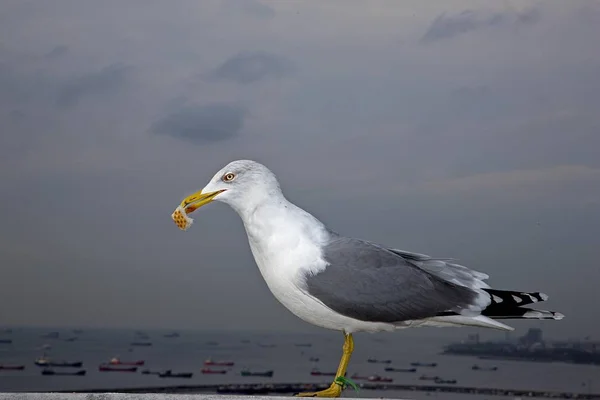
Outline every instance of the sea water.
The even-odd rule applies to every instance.
[[[46,329],[18,328],[9,333],[0,334],[1,338],[13,339],[11,344],[0,344],[0,364],[23,364],[27,367],[22,371],[0,371],[0,392],[78,390],[101,389],[146,388],[182,385],[206,385],[230,383],[295,383],[328,382],[332,377],[313,376],[309,373],[315,368],[326,372],[336,371],[344,337],[339,333],[325,331],[321,334],[301,334],[180,331],[177,338],[165,338],[166,331],[144,331],[147,337],[141,337],[132,330],[86,329],[78,334],[69,329]],[[355,349],[347,374],[391,376],[394,384],[408,384],[425,385],[433,382],[418,380],[421,375],[438,376],[443,379],[456,379],[459,386],[463,386],[587,393],[600,392],[600,366],[492,360],[481,360],[474,357],[441,355],[442,346],[452,341],[438,337],[420,337],[391,334],[372,335],[360,334],[355,336]],[[86,376],[41,376],[43,368],[34,365],[34,360],[45,353],[56,361],[82,361]],[[358,395],[349,389],[344,394],[348,397],[387,397],[421,399],[434,397],[448,399],[467,398],[471,399],[496,397],[440,393],[378,391],[364,390]],[[146,360],[136,373],[121,372],[100,372],[97,367],[114,357],[125,361]],[[234,367],[209,366],[213,369],[226,369],[228,373],[221,375],[205,375],[201,373],[204,359],[234,361]],[[143,369],[158,371],[170,369],[174,372],[194,372],[192,379],[176,379],[140,374]],[[416,373],[385,372],[384,367],[409,368],[411,362],[434,362],[439,364],[436,368],[419,367]],[[274,377],[241,377],[240,372],[245,368],[255,371],[274,370]],[[475,364],[498,367],[498,371],[474,371],[470,368]],[[367,362],[367,358],[392,359],[392,364],[376,364]],[[131,346],[131,342],[148,341],[153,345],[148,347]],[[59,331],[59,338],[46,338],[42,336],[51,331]],[[58,371],[74,371],[80,368],[53,368]],[[310,361],[311,356],[319,358],[318,362]]]

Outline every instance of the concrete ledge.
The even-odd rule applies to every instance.
[[[325,389],[329,384],[287,384],[282,390],[270,390],[274,395],[267,396],[262,386],[256,392],[240,387],[244,385],[230,385],[230,387],[210,386],[188,386],[128,389],[112,389],[114,392],[105,392],[101,390],[89,390],[85,392],[72,392],[68,391],[41,393],[30,392],[0,393],[0,400],[144,400],[281,400],[293,398],[293,393]],[[517,390],[453,386],[417,385],[392,385],[360,384],[361,389],[376,390],[377,393],[361,393],[361,398],[353,397],[357,394],[348,388],[342,395],[343,397],[364,400],[371,398],[381,398],[381,391],[388,390],[394,390],[396,395],[403,392],[403,396],[412,397],[409,392],[449,393],[465,395],[464,400],[468,400],[469,395],[484,395],[513,398],[521,397],[549,399],[561,399],[600,400],[600,394],[525,390]],[[218,394],[213,394],[219,389],[225,392]],[[241,390],[234,392],[236,388]]]
[[[202,394],[134,394],[112,393],[93,394],[77,393],[70,394],[64,393],[16,393],[12,394],[6,393],[0,393],[0,400],[80,400],[264,400],[290,400],[290,397],[258,396],[236,396],[224,395]]]
[[[290,396],[245,396],[225,395],[203,394],[134,394],[112,393],[93,394],[77,393],[16,393],[12,394],[8,393],[0,393],[0,400],[290,400]]]
[[[222,395],[200,394],[187,395],[183,394],[133,394],[111,393],[93,394],[75,393],[71,394],[63,393],[16,393],[12,394],[6,393],[0,393],[0,400],[80,400],[285,400],[289,400],[289,397],[259,396],[238,396]]]

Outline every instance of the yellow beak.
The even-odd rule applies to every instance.
[[[186,214],[191,213],[201,207],[213,201],[214,197],[221,193],[225,191],[224,189],[212,192],[204,193],[201,191],[195,193],[187,197],[181,202],[180,206],[185,210]]]

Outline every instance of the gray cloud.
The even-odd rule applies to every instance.
[[[0,104],[4,110],[23,105],[31,105],[31,100],[39,101],[41,92],[46,96],[52,87],[43,73],[31,74],[20,70],[18,66],[0,63]]]
[[[243,10],[249,14],[263,19],[269,19],[274,18],[276,14],[275,10],[271,7],[257,0],[240,0],[239,3]]]
[[[241,84],[247,84],[262,80],[269,78],[280,78],[284,76],[292,70],[292,64],[287,58],[266,52],[260,51],[258,52],[245,52],[239,53],[227,59],[220,65],[209,75],[212,79],[225,80],[229,80]]]
[[[240,15],[244,17],[250,16],[251,17],[262,20],[268,20],[272,19],[276,16],[276,12],[274,8],[259,0],[224,0],[219,2],[218,2],[221,9],[230,15]]]
[[[185,106],[179,110],[168,115],[153,125],[151,129],[155,134],[169,136],[197,144],[209,143],[227,140],[239,135],[243,127],[244,119],[246,112],[241,106],[222,103],[214,103],[209,105],[199,106]]]
[[[65,83],[60,90],[58,97],[57,104],[63,108],[67,108],[75,105],[83,98],[90,96],[99,96],[108,95],[117,91],[126,83],[126,80],[133,67],[121,64],[113,64],[103,68],[99,72],[94,72],[77,77]]]
[[[536,7],[522,12],[498,12],[490,14],[479,11],[466,10],[458,14],[453,15],[441,14],[432,22],[429,28],[421,39],[421,43],[428,43],[444,39],[449,39],[470,32],[500,26],[510,26],[515,27],[532,24],[536,23],[540,18],[540,10]]]
[[[68,46],[60,45],[55,47],[49,52],[44,55],[45,57],[50,59],[55,58],[61,57],[67,54],[68,52]]]

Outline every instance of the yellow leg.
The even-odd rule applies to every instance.
[[[336,379],[340,377],[344,377],[354,348],[354,342],[351,334],[345,334],[345,339],[343,347],[343,353],[334,381],[330,386],[330,387],[324,390],[316,392],[306,392],[295,394],[299,397],[328,397],[326,398],[340,397],[343,389],[342,384],[337,382]]]

